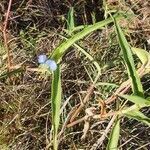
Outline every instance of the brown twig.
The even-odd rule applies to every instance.
[[[105,104],[107,105],[114,101],[115,100],[116,100],[118,94],[124,94],[128,91],[131,86],[131,82],[132,81],[128,80],[124,82],[116,91],[113,95],[108,98],[102,106],[101,109],[104,109],[103,106],[104,108]],[[85,120],[85,117],[83,117],[75,121],[74,120],[75,118],[79,113],[84,106],[84,104],[88,101],[86,101],[87,99],[87,96],[89,100],[90,92],[86,95],[86,96],[85,98],[86,98],[86,100],[85,100],[84,98],[83,104],[82,106],[81,104],[73,115],[72,117],[74,117],[72,121],[71,119],[71,123],[67,125],[67,127],[71,127]],[[93,116],[94,119],[104,119],[114,115],[116,115],[120,112],[111,112],[106,114],[102,112],[104,111],[102,110],[100,114],[96,115]],[[138,73],[141,78],[145,73],[145,70],[143,65],[142,67],[138,69]],[[93,88],[90,87],[88,91],[91,91],[92,93],[91,89]]]
[[[70,120],[71,123],[66,126],[69,127],[74,126],[74,125],[79,123],[83,121],[84,119],[84,117],[78,120],[74,121],[74,120],[78,115],[82,109],[85,105],[85,104],[89,99],[91,94],[92,94],[94,87],[94,85],[91,85],[87,91],[87,95],[85,97],[83,101],[83,104],[80,104],[80,105],[72,116]],[[131,86],[131,81],[130,79],[126,81],[116,90],[116,92],[105,101],[106,106],[107,105],[116,100],[117,99],[117,95],[119,94],[123,94],[127,92]],[[142,66],[142,67],[137,70],[139,71],[137,71],[140,77],[142,77],[143,76],[145,71],[144,66]],[[106,116],[103,114],[100,115],[102,116],[98,118],[101,118],[102,117],[103,119],[104,115],[106,118],[107,114],[106,115]],[[109,117],[109,114],[108,115]]]
[[[102,135],[96,142],[92,147],[91,150],[96,150],[100,147],[98,146],[102,146],[101,145],[107,136],[107,134],[108,134],[110,129],[114,122],[117,116],[115,115],[114,115],[108,124],[108,125]]]
[[[77,120],[72,122],[69,124],[67,124],[67,128],[69,128],[85,120],[85,116]]]
[[[7,33],[6,32],[8,24],[8,20],[10,12],[12,1],[13,0],[9,0],[9,3],[6,15],[4,23],[3,33],[4,43],[5,48],[7,52],[7,70],[10,71],[11,66],[10,53],[8,45]]]
[[[100,99],[99,101],[99,105],[101,109],[100,110],[100,114],[102,115],[106,114],[106,105],[104,101],[105,100]]]
[[[83,108],[84,108],[85,104],[89,99],[92,93],[93,93],[94,85],[92,84],[87,91],[87,94],[84,99],[82,104],[80,104],[80,105],[72,116],[70,120],[70,122],[73,122],[74,120],[78,115]]]
[[[100,115],[102,114],[97,114],[92,116],[93,119],[98,119],[103,120],[109,117],[120,114],[122,112],[118,111],[114,111],[116,112],[110,112],[106,114]],[[81,118],[68,124],[67,123],[67,128],[69,128],[73,126],[82,122],[83,121],[85,121],[86,117],[87,116],[85,116]]]

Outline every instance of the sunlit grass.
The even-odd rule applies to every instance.
[[[1,99],[0,114],[1,118],[0,123],[0,149],[55,149],[96,149],[116,149],[120,148],[125,149],[128,144],[134,149],[148,143],[148,139],[144,137],[145,133],[142,133],[143,137],[140,136],[141,132],[148,131],[150,124],[150,120],[147,114],[150,104],[149,98],[147,96],[149,91],[147,86],[144,84],[150,82],[147,80],[143,82],[143,78],[150,73],[150,55],[143,43],[140,43],[139,37],[133,37],[134,31],[128,25],[134,15],[128,15],[128,13],[133,11],[121,11],[125,6],[125,2],[112,3],[104,0],[103,6],[104,14],[99,18],[103,21],[97,22],[98,18],[95,9],[89,10],[91,14],[85,12],[87,5],[81,2],[72,5],[65,2],[56,9],[51,6],[51,4],[37,1],[36,4],[29,4],[25,1],[14,3],[12,11],[18,17],[11,16],[10,25],[7,31],[8,35],[11,54],[11,71],[7,71],[7,57],[4,46],[2,36],[0,46],[0,91]],[[46,60],[40,63],[38,57],[41,55],[47,55]],[[140,140],[138,143],[131,140],[134,136]],[[91,17],[92,21],[91,25],[87,20]],[[136,2],[133,7],[139,7]],[[63,7],[66,5],[65,9],[58,10]],[[55,13],[55,19],[52,17]],[[91,1],[91,8],[92,6],[93,1]],[[134,134],[135,128],[137,132]],[[52,61],[55,66],[52,66]],[[74,111],[79,109],[79,112]]]

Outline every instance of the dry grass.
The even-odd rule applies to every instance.
[[[23,150],[33,149],[34,150],[45,149],[50,143],[51,122],[50,92],[50,87],[51,79],[29,69],[22,72],[13,74],[0,80],[0,149]],[[34,68],[38,67],[37,56],[42,53],[51,53],[54,48],[58,45],[61,40],[59,34],[65,34],[63,30],[66,24],[65,18],[68,12],[69,6],[73,5],[75,9],[76,23],[78,25],[92,23],[90,13],[97,13],[96,21],[103,20],[104,10],[99,2],[99,8],[95,2],[78,0],[71,4],[69,1],[62,2],[58,0],[37,0],[39,1],[31,0],[27,1],[21,0],[14,0],[12,6],[9,18],[9,25],[7,28],[7,35],[12,68],[20,64],[24,67]],[[69,101],[62,112],[60,130],[72,109],[82,101],[91,82],[90,78],[95,75],[95,71],[92,66],[81,54],[77,52],[76,48],[71,48],[63,59],[62,83],[63,95],[62,106],[67,99]],[[109,82],[119,85],[128,78],[124,70],[124,66],[119,55],[119,48],[115,38],[113,29],[111,26],[106,29],[91,34],[78,43],[87,50],[99,63],[102,69],[102,74],[98,82]],[[149,52],[150,48],[147,41],[150,37],[150,30],[149,26],[150,22],[149,4],[147,0],[135,0],[137,1],[128,0],[128,2],[120,1],[114,1],[108,0],[110,9],[127,10],[137,15],[131,22],[122,22],[122,26],[126,27],[131,34],[128,37],[132,46],[146,48]],[[84,121],[69,128],[66,127],[59,139],[60,143],[59,149],[85,149],[89,150],[96,141],[100,138],[110,121],[110,117],[105,120],[90,120],[90,126],[85,139],[80,140],[83,133]],[[139,149],[148,150],[150,143],[149,128],[136,121],[123,118],[120,141],[120,149]],[[78,118],[84,117],[86,108],[95,107],[97,112],[100,112],[99,99],[105,100],[115,91],[116,87],[98,86],[94,91]],[[7,71],[7,55],[4,46],[3,36],[0,32],[0,75]],[[3,24],[8,4],[5,0],[0,1],[0,29],[3,29]],[[150,77],[148,75],[142,78],[146,96],[150,96]],[[101,150],[106,149],[107,141],[107,136],[99,149]],[[115,110],[116,102],[107,108],[107,111]],[[150,113],[148,108],[142,111],[149,116]]]

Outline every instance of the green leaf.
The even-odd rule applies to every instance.
[[[70,37],[72,38],[70,38],[59,45],[53,52],[51,56],[51,58],[55,60],[56,62],[60,62],[61,60],[61,59],[69,47],[73,45],[74,43],[83,38],[90,33],[96,30],[101,28],[110,23],[114,21],[113,20],[111,17],[107,19],[94,24],[86,27],[81,31],[72,36]],[[115,16],[116,20],[123,18],[123,16],[121,15],[117,15]]]
[[[123,114],[129,118],[131,118],[136,119],[136,120],[144,123],[148,125],[149,127],[150,125],[150,118],[149,118],[146,116],[141,112],[139,110],[144,107],[150,106],[150,99],[144,99],[139,97],[138,100],[133,98],[136,98],[134,97],[132,98],[132,96],[128,99],[132,99],[132,100],[132,102],[136,100],[137,101],[139,102],[135,102],[137,103],[133,105],[122,110],[121,110],[119,114]],[[141,104],[141,101],[145,101],[143,102]],[[125,97],[123,98],[127,98],[129,97]],[[145,104],[146,102],[146,106]]]
[[[139,77],[136,71],[133,58],[131,49],[128,43],[122,30],[117,22],[115,18],[114,17],[114,21],[117,35],[120,47],[121,47],[123,54],[123,58],[124,56],[125,63],[127,67],[129,77],[131,78],[132,84],[132,88],[135,95],[143,96],[143,90],[141,82]]]
[[[131,50],[132,48],[133,53],[135,53],[139,58],[143,64],[146,64],[148,61],[148,57],[147,53],[149,53],[144,50],[139,48],[132,47]]]
[[[58,64],[58,68],[54,71],[52,79],[51,93],[52,107],[52,117],[53,133],[53,144],[54,150],[57,150],[58,145],[57,138],[57,134],[59,125],[60,117],[60,113],[61,97],[61,91],[62,93],[61,86],[61,81],[60,68]]]
[[[131,47],[133,48],[131,48],[134,53],[138,56],[142,63],[144,65],[148,64],[150,61],[150,52],[149,54],[146,50],[139,48]]]
[[[149,126],[150,126],[150,118],[149,118],[143,114],[143,113],[138,110],[131,110],[133,111],[129,111],[125,113],[125,116],[129,117],[127,118],[132,118],[136,120],[144,123]]]
[[[95,66],[98,72],[96,77],[94,81],[95,84],[99,78],[99,77],[101,74],[101,69],[97,61],[95,61],[93,57],[84,49],[80,46],[78,44],[74,43],[73,45],[78,48],[78,50],[88,58]],[[60,36],[65,39],[68,40],[68,38],[64,37],[64,36],[59,34],[59,36]]]
[[[68,14],[67,23],[67,27],[68,33],[70,36],[75,27],[74,18],[74,8],[72,7],[70,7]]]
[[[140,106],[140,107],[149,106],[150,106],[150,100],[144,98],[139,96],[133,95],[119,95],[119,96],[128,100]]]
[[[117,149],[118,145],[119,138],[120,132],[120,121],[121,120],[117,119],[111,132],[108,143],[107,148],[107,150],[118,150],[118,147]]]

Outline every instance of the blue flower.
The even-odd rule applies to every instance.
[[[57,69],[57,65],[55,61],[50,59],[48,59],[46,55],[42,54],[43,55],[39,55],[38,58],[38,63],[42,65],[43,65],[43,68],[45,64],[46,66],[46,68],[52,70],[50,71],[55,71]]]
[[[38,63],[41,64],[45,63],[47,59],[47,56],[43,54],[41,55],[39,55],[38,58]]]
[[[55,61],[50,59],[45,62],[45,63],[49,68],[50,70],[55,71],[57,69],[57,65]]]

